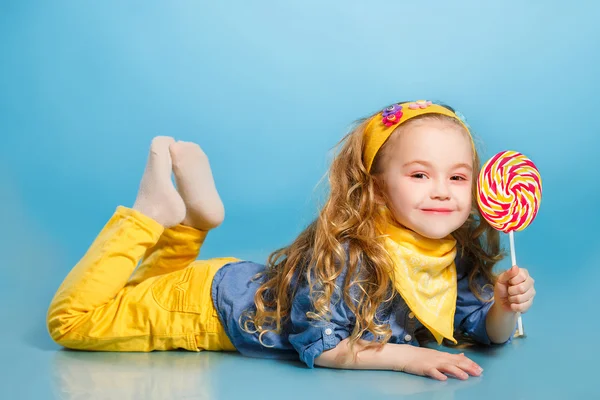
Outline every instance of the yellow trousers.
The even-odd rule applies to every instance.
[[[207,260],[196,260],[208,232],[181,225],[167,229],[152,219],[132,209],[119,206],[83,257],[67,276],[57,291],[49,307],[46,325],[53,340],[64,347],[83,350],[106,351],[143,351],[182,349],[193,351],[207,350],[224,351],[236,351],[219,320],[211,298],[212,279],[219,268],[230,262],[239,261],[235,258],[215,258]]]

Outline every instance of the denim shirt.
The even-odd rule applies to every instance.
[[[252,357],[302,360],[309,368],[314,368],[314,360],[325,351],[334,348],[344,339],[350,336],[355,322],[355,316],[343,300],[331,302],[331,319],[327,322],[309,320],[306,316],[307,312],[312,311],[308,285],[302,285],[298,288],[292,302],[289,319],[282,327],[282,333],[278,335],[271,332],[264,334],[262,340],[268,347],[262,345],[259,341],[258,334],[245,332],[240,325],[242,313],[248,309],[254,311],[254,295],[257,289],[264,281],[264,277],[253,281],[253,277],[264,270],[265,265],[248,261],[241,261],[224,265],[214,277],[212,287],[212,298],[219,317],[231,342],[241,354]],[[482,302],[469,290],[467,264],[458,256],[455,261],[457,272],[457,299],[454,323],[455,330],[467,335],[477,342],[487,345],[491,344],[485,325],[486,316],[493,302]],[[400,295],[395,295],[393,301],[386,307],[377,311],[378,321],[389,324],[392,334],[389,343],[419,345],[414,334],[422,325],[414,315]],[[492,298],[494,290],[488,290],[483,293],[484,300]],[[338,287],[343,287],[344,271],[337,280]],[[373,341],[373,334],[367,333],[361,338]],[[478,286],[482,288],[486,282],[478,278]]]

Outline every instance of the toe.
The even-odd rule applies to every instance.
[[[175,143],[175,139],[173,137],[169,136],[157,136],[152,139],[152,143],[159,143],[163,144],[170,143],[168,144]]]
[[[177,163],[179,159],[179,157],[178,157],[182,150],[181,146],[183,142],[179,141],[175,142],[174,142],[169,145],[169,151],[174,163]]]
[[[172,137],[166,136],[158,136],[153,138],[151,144],[151,148],[152,152],[156,152],[161,153],[165,151],[167,151],[171,144],[175,142],[175,141]]]
[[[203,162],[207,157],[201,147],[197,144],[193,142],[188,142],[178,141],[170,144],[169,148],[174,164],[177,164],[193,162],[197,162],[197,160],[202,160],[199,162]]]

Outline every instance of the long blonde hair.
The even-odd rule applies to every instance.
[[[370,332],[380,344],[386,343],[392,334],[388,324],[379,322],[375,316],[380,306],[392,300],[393,286],[390,274],[394,267],[393,262],[385,250],[383,239],[376,228],[385,218],[375,198],[381,194],[373,174],[366,170],[362,160],[364,142],[363,135],[365,127],[371,117],[356,121],[356,127],[335,146],[339,148],[328,172],[330,189],[328,198],[315,220],[306,227],[289,246],[278,249],[269,255],[264,272],[259,275],[265,279],[254,296],[255,311],[246,310],[242,316],[244,320],[242,328],[251,333],[259,332],[259,341],[267,346],[262,340],[266,332],[281,333],[284,322],[289,316],[296,288],[302,283],[308,284],[313,309],[306,317],[313,320],[327,320],[331,315],[330,305],[336,289],[336,280],[345,272],[342,291],[343,300],[356,317],[355,325],[350,337],[350,345],[354,344],[365,332]],[[476,287],[474,278],[479,274],[494,285],[496,278],[492,270],[495,264],[504,257],[500,249],[499,233],[481,217],[476,200],[477,191],[476,179],[473,179],[472,198],[472,210],[466,222],[452,234],[463,254],[471,259],[472,267],[469,273],[469,286],[472,292],[481,299],[479,292],[484,289]],[[441,115],[428,114],[414,119],[433,118],[457,122],[451,118]],[[474,177],[478,176],[480,168],[479,155],[474,152]],[[385,143],[374,161],[373,170],[377,170],[385,147]],[[412,120],[398,127],[404,129]]]

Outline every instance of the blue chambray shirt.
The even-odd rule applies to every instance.
[[[240,325],[241,315],[247,309],[255,310],[253,303],[256,290],[264,282],[264,278],[253,280],[254,275],[264,270],[265,265],[249,261],[241,261],[225,265],[215,275],[212,286],[212,298],[220,319],[231,342],[241,354],[251,357],[287,359],[299,359],[310,368],[314,368],[314,360],[325,351],[333,348],[350,335],[354,326],[355,316],[343,300],[332,301],[331,308],[332,315],[330,322],[316,322],[307,318],[305,313],[312,311],[308,288],[305,284],[298,288],[293,300],[289,319],[283,326],[283,332],[279,335],[270,333],[263,335],[263,342],[270,347],[263,346],[259,341],[257,333],[251,334],[244,331]],[[466,334],[479,343],[487,345],[491,344],[485,325],[486,316],[493,302],[481,302],[468,288],[468,272],[466,263],[458,256],[455,261],[457,272],[457,300],[454,324],[455,330]],[[401,297],[397,294],[391,303],[377,312],[378,320],[389,324],[392,334],[389,343],[420,345],[415,338],[415,331],[422,326]],[[487,300],[493,297],[493,288],[484,292],[482,297]],[[344,271],[337,280],[338,287],[343,287]],[[367,333],[361,338],[373,341],[373,334]],[[477,283],[481,288],[486,283],[480,278]]]

